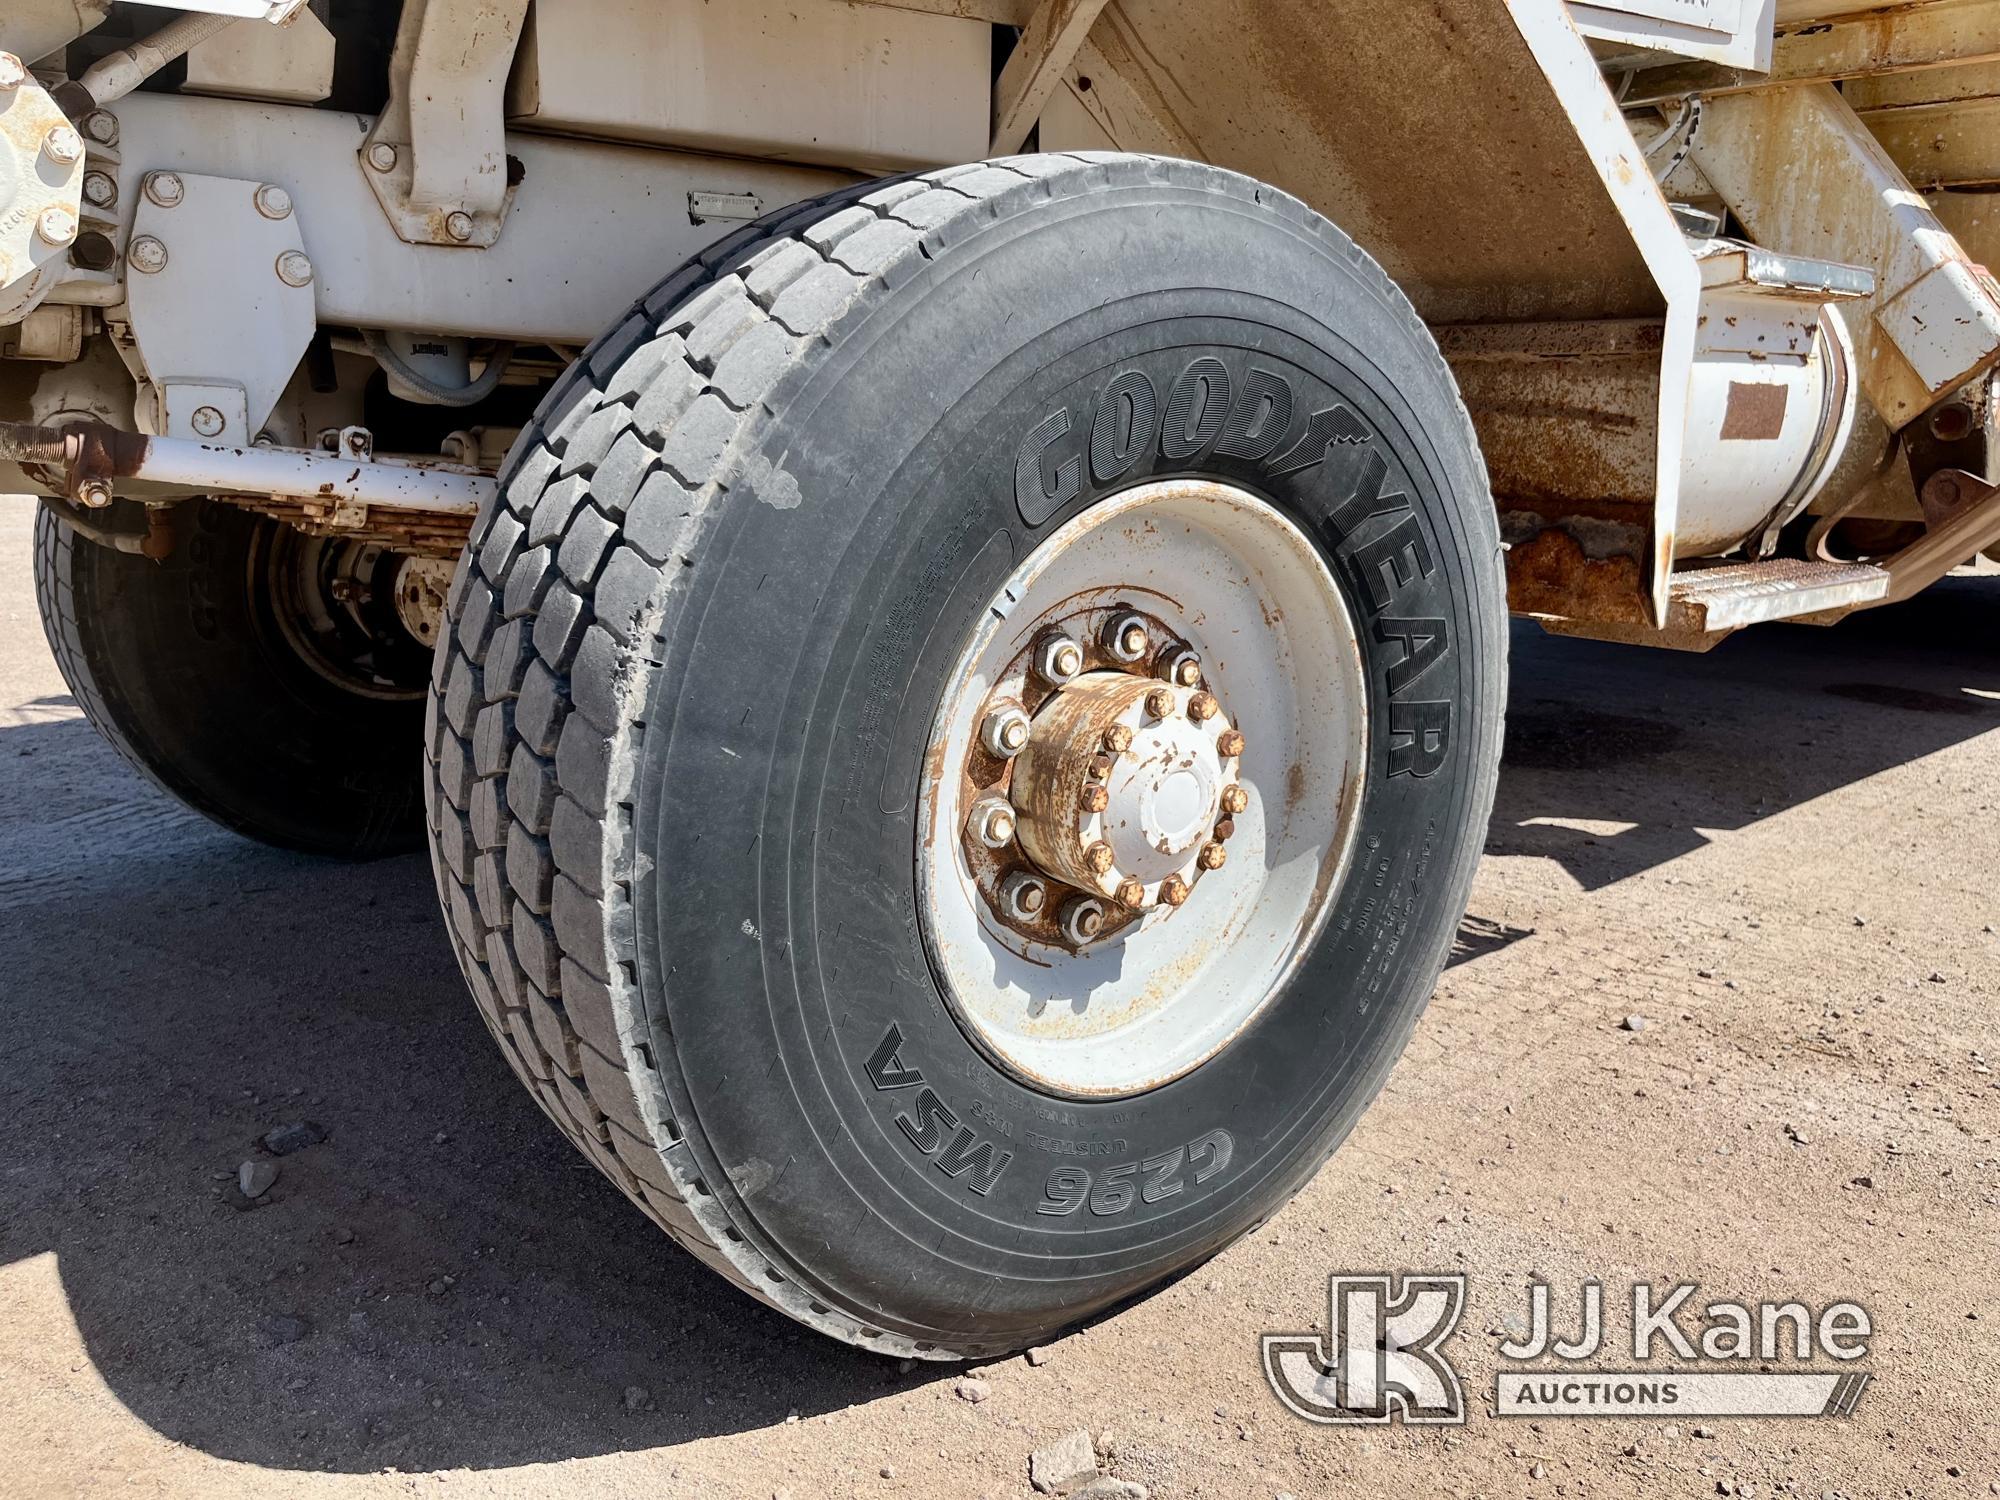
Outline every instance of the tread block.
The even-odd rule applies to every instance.
[[[590,495],[593,506],[611,516],[622,516],[653,467],[658,455],[636,428],[621,434],[592,477]]]
[[[527,531],[526,539],[531,547],[539,548],[559,543],[565,533],[573,514],[589,498],[590,482],[585,476],[573,474],[556,482],[547,489],[535,507]]]
[[[686,523],[698,503],[698,495],[669,473],[661,469],[650,476],[635,499],[626,519],[624,541],[657,565],[667,564],[677,554],[687,528]]]
[[[556,755],[558,781],[566,794],[576,799],[583,808],[594,816],[602,816],[610,796],[610,776],[611,742],[581,714],[573,714],[565,722]]]
[[[589,611],[582,594],[559,580],[548,592],[534,627],[533,640],[537,653],[550,669],[558,673],[567,673],[574,652],[589,622]],[[551,754],[554,745],[537,745],[538,753]]]
[[[776,299],[771,310],[771,317],[795,334],[803,335],[817,332],[851,301],[864,284],[861,279],[839,265],[824,263],[796,280]]]
[[[660,455],[663,466],[688,486],[699,487],[718,477],[720,462],[738,428],[739,418],[717,394],[705,392],[698,396],[667,436]]]
[[[515,710],[515,723],[522,742],[537,755],[552,754],[558,740],[566,707],[559,684],[547,664],[536,659],[528,666]]]
[[[549,845],[557,869],[591,896],[601,896],[604,849],[603,825],[569,796],[559,796],[551,820]]]
[[[533,913],[543,916],[548,912],[551,888],[555,872],[554,860],[548,843],[532,834],[521,823],[511,823],[506,842],[506,871],[509,884],[516,898]]]
[[[526,979],[545,994],[559,992],[561,958],[554,931],[546,921],[531,912],[517,900],[513,911],[510,933],[515,960]]]
[[[595,620],[622,644],[632,644],[638,623],[648,611],[654,594],[660,583],[660,569],[630,546],[621,546],[615,550],[597,580],[593,596]]]
[[[576,514],[557,552],[557,565],[567,579],[579,590],[589,590],[618,534],[617,524],[593,507],[586,506]],[[637,437],[627,434],[635,443]]]
[[[571,959],[565,957],[562,961],[560,975],[565,1008],[573,1028],[584,1042],[608,1057],[621,1056],[620,1034],[615,1020],[610,993],[604,982],[591,975]]]
[[[546,836],[557,792],[553,764],[535,754],[526,744],[517,744],[514,749],[506,782],[506,803],[529,832]]]

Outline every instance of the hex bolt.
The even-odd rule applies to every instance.
[[[10,52],[0,52],[0,90],[10,91],[17,89],[27,81],[27,72],[20,58]]]
[[[1176,699],[1171,691],[1163,688],[1153,690],[1147,694],[1144,705],[1147,713],[1155,719],[1165,719],[1171,716],[1175,710]]]
[[[1190,699],[1188,706],[1188,715],[1195,723],[1202,723],[1216,716],[1220,711],[1219,703],[1212,695],[1205,692],[1196,692]]]
[[[1092,873],[1099,876],[1109,874],[1115,863],[1115,853],[1108,843],[1098,842],[1091,845],[1086,851],[1084,857],[1084,866]]]
[[[309,259],[302,251],[288,250],[278,256],[275,267],[279,279],[287,285],[296,288],[302,288],[311,284],[313,277],[313,268]]]
[[[1043,641],[1037,650],[1035,662],[1037,674],[1047,682],[1060,689],[1081,674],[1084,666],[1084,654],[1081,646],[1068,635],[1056,634]]]
[[[1213,830],[1215,840],[1219,842],[1225,842],[1233,836],[1236,830],[1236,826],[1233,819],[1225,817],[1216,823]]]
[[[1241,731],[1230,730],[1225,732],[1218,738],[1217,745],[1218,753],[1226,759],[1243,756],[1247,742],[1245,736]]]
[[[1136,909],[1142,907],[1145,901],[1145,887],[1136,879],[1127,879],[1119,885],[1116,894],[1117,901],[1126,907]]]
[[[1101,814],[1109,808],[1109,790],[1101,785],[1086,785],[1080,796],[1080,808],[1087,815]]]
[[[1065,939],[1074,946],[1082,946],[1095,940],[1103,931],[1106,919],[1106,911],[1103,903],[1091,897],[1080,897],[1067,902],[1061,914],[1061,927]]]
[[[76,238],[78,227],[76,217],[65,208],[51,207],[42,211],[36,222],[36,235],[52,246],[61,246],[69,244]]]
[[[977,842],[989,849],[1000,849],[1012,842],[1017,830],[1017,820],[1014,807],[1002,797],[984,797],[974,804],[968,823],[972,836]]]
[[[147,198],[156,205],[165,208],[171,208],[181,203],[185,195],[184,181],[174,172],[161,171],[148,174],[144,181],[144,191]]]
[[[462,242],[470,240],[474,231],[474,222],[471,215],[461,210],[454,210],[447,215],[445,225],[447,234],[453,239]]]
[[[203,405],[196,408],[190,417],[191,425],[197,434],[204,437],[214,437],[221,434],[226,424],[226,420],[221,410],[211,405]]]
[[[999,706],[987,715],[981,726],[980,736],[982,744],[990,754],[1002,759],[1012,759],[1026,747],[1033,727],[1025,711],[1017,704],[1010,703]]]
[[[1197,863],[1203,871],[1212,871],[1221,869],[1227,861],[1227,851],[1220,842],[1210,842],[1202,847],[1197,857]]]
[[[117,187],[115,178],[103,171],[92,170],[85,173],[82,186],[82,198],[94,207],[107,208],[115,206],[117,199]]]
[[[1126,613],[1115,618],[1106,625],[1102,638],[1105,649],[1116,661],[1130,665],[1138,662],[1145,656],[1150,644],[1146,621],[1136,614]]]
[[[1165,680],[1183,687],[1199,687],[1202,681],[1202,669],[1200,659],[1191,649],[1183,646],[1168,651],[1162,655],[1159,665],[1160,676]]]
[[[1135,733],[1130,727],[1122,724],[1114,724],[1105,731],[1103,742],[1105,751],[1113,755],[1121,754],[1130,749],[1135,739]]]
[[[1017,873],[1004,880],[1000,893],[1003,909],[1012,918],[1025,921],[1037,919],[1046,908],[1048,897],[1047,885],[1039,877],[1024,873]]]
[[[1233,816],[1241,814],[1247,810],[1249,805],[1249,797],[1247,791],[1240,785],[1232,784],[1223,789],[1220,799],[1221,808],[1226,814]]]
[[[1160,901],[1170,907],[1178,908],[1188,900],[1191,893],[1187,880],[1178,875],[1170,875],[1162,882],[1160,890]]]
[[[393,170],[397,162],[397,153],[395,147],[386,142],[376,142],[367,149],[367,159],[371,167],[377,171],[385,173]]]
[[[168,262],[168,252],[162,241],[150,235],[141,235],[131,241],[127,254],[128,263],[132,270],[147,274],[154,274],[164,269]]]
[[[281,221],[289,217],[293,210],[293,202],[288,192],[282,187],[275,184],[262,184],[256,189],[253,199],[257,211],[266,218]]]
[[[76,488],[75,499],[80,506],[91,509],[100,509],[112,504],[113,495],[109,483],[101,479],[89,479],[84,481]]]
[[[43,150],[53,162],[62,165],[72,165],[81,159],[85,149],[82,139],[75,129],[65,124],[56,126],[48,132],[43,141]]]
[[[104,110],[96,110],[87,114],[82,121],[83,130],[91,140],[103,145],[115,145],[119,136],[119,128],[116,116]]]

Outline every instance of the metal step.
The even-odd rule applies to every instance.
[[[1674,574],[1670,584],[1668,629],[1706,635],[1772,620],[1786,619],[1873,602],[1888,593],[1890,575],[1879,567],[1788,559],[1690,569]]]

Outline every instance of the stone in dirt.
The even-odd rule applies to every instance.
[[[1029,1475],[1033,1490],[1043,1494],[1063,1494],[1082,1482],[1095,1477],[1097,1472],[1096,1457],[1089,1432],[1085,1429],[1078,1429],[1065,1435],[1053,1443],[1033,1451],[1029,1461]]]
[[[284,1156],[326,1140],[326,1130],[313,1121],[297,1121],[278,1126],[262,1136],[262,1145],[274,1155]]]
[[[1043,1346],[1029,1348],[1025,1353],[1026,1362],[1031,1366],[1039,1367],[1048,1363],[1053,1356],[1053,1352],[1050,1348]]]
[[[1142,1484],[1109,1476],[1105,1476],[1091,1481],[1080,1488],[1070,1492],[1069,1500],[1150,1500],[1150,1491]]]
[[[1621,1023],[1622,1029],[1629,1032],[1641,1032],[1646,1029],[1647,1022],[1643,1016],[1634,1014],[1624,1017]]]
[[[991,1393],[991,1388],[986,1381],[973,1377],[962,1377],[954,1384],[954,1393],[961,1399],[973,1404],[977,1404],[985,1402]]]
[[[237,1173],[238,1188],[245,1198],[254,1199],[269,1191],[278,1179],[281,1171],[275,1162],[252,1159],[242,1162]]]

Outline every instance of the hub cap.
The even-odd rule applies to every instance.
[[[1043,1091],[1080,1098],[1132,1095],[1180,1077],[1223,1049],[1278,993],[1323,926],[1351,849],[1366,757],[1365,696],[1358,639],[1335,582],[1311,540],[1268,502],[1227,484],[1189,480],[1142,486],[1092,508],[1050,537],[1001,587],[954,668],[931,740],[918,855],[922,929],[930,957],[959,1023],[1000,1066]]]

